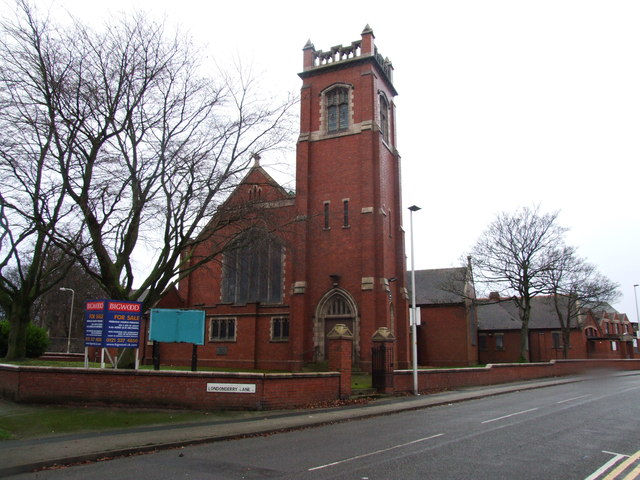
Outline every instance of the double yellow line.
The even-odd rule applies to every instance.
[[[640,459],[640,450],[633,455],[629,457],[623,462],[619,465],[606,476],[601,480],[614,480],[628,468]],[[623,478],[620,480],[630,480],[637,479],[640,475],[640,463],[630,472]]]

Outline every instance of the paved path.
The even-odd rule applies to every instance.
[[[0,443],[0,477],[42,468],[132,454],[255,435],[359,419],[468,400],[533,388],[539,388],[585,380],[584,375],[489,386],[475,387],[429,395],[385,398],[362,405],[313,410],[299,410],[283,412],[260,412],[251,418],[136,428],[123,430],[45,437],[31,440],[5,441]],[[640,374],[632,371],[623,374]]]

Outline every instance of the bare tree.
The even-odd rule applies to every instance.
[[[607,303],[615,300],[619,295],[618,285],[597,271],[596,267],[578,256],[574,248],[565,246],[554,252],[554,268],[546,272],[546,281],[548,288],[548,293],[553,297],[554,305],[561,329],[563,340],[563,357],[568,359],[568,350],[570,346],[570,337],[571,329],[577,326],[578,317],[588,309],[597,310]]]
[[[538,207],[531,209],[524,206],[513,213],[500,213],[478,240],[472,249],[475,279],[477,283],[482,283],[491,290],[500,292],[500,297],[509,297],[516,304],[522,324],[520,346],[520,361],[529,361],[528,339],[531,299],[548,291],[547,278],[549,272],[556,268],[557,257],[553,254],[563,246],[565,229],[557,224],[558,212],[541,214]]]
[[[68,42],[82,45],[83,55],[76,68],[72,101],[57,105],[66,122],[82,133],[74,138],[73,153],[59,168],[66,191],[80,209],[88,235],[79,243],[76,238],[65,238],[67,249],[89,246],[100,266],[94,275],[113,299],[137,299],[144,290],[146,304],[153,304],[165,288],[179,275],[187,274],[183,260],[190,255],[205,221],[220,209],[226,196],[251,164],[252,155],[280,145],[289,132],[286,118],[292,102],[271,106],[261,101],[253,91],[255,84],[251,77],[220,75],[218,82],[199,75],[200,59],[185,38],[168,37],[163,26],[147,22],[141,15],[129,20],[121,20],[100,35],[81,27]],[[154,264],[134,289],[135,270],[131,259],[143,238],[156,245]]]
[[[71,265],[64,275],[53,287],[34,302],[32,310],[32,323],[47,330],[51,340],[50,351],[64,351],[68,344],[68,338],[82,340],[84,336],[84,302],[88,300],[105,298],[105,294],[80,265],[71,259],[59,258],[67,256],[60,249],[52,248],[45,260],[46,264],[67,262]],[[70,296],[69,292],[61,292],[60,288],[72,289],[74,294]],[[75,351],[80,352],[78,342],[72,342],[72,346],[76,347]]]
[[[19,0],[17,21],[3,23],[3,86],[10,86],[14,94],[6,102],[19,118],[26,104],[39,115],[35,121],[25,114],[21,126],[36,144],[45,143],[40,168],[60,198],[57,214],[33,222],[35,227],[82,265],[112,299],[143,299],[146,306],[155,303],[167,286],[189,272],[185,266],[197,242],[203,241],[233,221],[242,220],[247,207],[229,206],[229,211],[220,216],[225,199],[251,164],[251,155],[279,147],[290,138],[292,97],[279,103],[258,93],[256,80],[240,68],[235,76],[222,71],[215,79],[203,74],[202,58],[189,39],[139,15],[111,20],[98,32],[75,20],[64,27],[40,20],[27,0]],[[135,255],[154,258],[148,271],[136,278]],[[211,256],[189,264],[189,269],[197,268],[220,251],[211,251]],[[206,223],[214,213],[225,221]],[[95,266],[86,259],[95,258]],[[3,108],[0,114],[7,121]]]
[[[56,156],[65,154],[56,150],[50,112],[41,100],[43,94],[56,96],[60,77],[58,70],[52,74],[47,84],[38,81],[22,82],[23,78],[37,74],[50,59],[38,53],[33,47],[45,41],[46,24],[37,22],[27,9],[20,25],[9,25],[3,21],[0,42],[0,305],[10,322],[9,345],[6,359],[22,359],[26,352],[26,330],[31,318],[34,302],[44,293],[51,289],[71,265],[69,259],[60,257],[55,261],[47,260],[53,245],[50,233],[72,210],[65,202],[64,190],[54,174]]]

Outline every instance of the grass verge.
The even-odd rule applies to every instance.
[[[25,405],[0,400],[0,440],[16,440],[63,434],[110,430],[176,423],[194,422],[213,419],[217,417],[224,418],[243,414],[239,412],[224,412],[176,411],[83,407],[72,407]]]
[[[198,421],[248,417],[259,412],[219,411],[153,410],[97,407],[28,405],[0,400],[0,442],[8,440],[17,440],[75,433],[83,433],[177,423],[198,422]],[[31,359],[13,362],[1,362],[19,365],[64,367],[84,367],[83,362]],[[371,389],[371,374],[358,372],[352,375],[352,389]],[[188,370],[188,367],[161,366],[162,370]],[[219,371],[240,371],[236,369],[210,368]],[[90,363],[90,368],[100,368],[98,363]],[[324,371],[323,367],[312,371]],[[152,368],[150,365],[141,368]],[[259,371],[264,374],[270,371]],[[200,371],[207,371],[203,367]]]

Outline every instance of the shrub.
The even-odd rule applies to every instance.
[[[29,358],[36,358],[45,353],[50,344],[50,340],[47,331],[44,329],[31,324],[29,324],[27,331],[27,335],[26,356]]]
[[[29,324],[27,328],[26,355],[29,358],[36,358],[42,355],[50,345],[50,340],[45,329]],[[0,322],[0,358],[6,356],[8,348],[8,339],[10,327],[9,322],[4,320]]]

